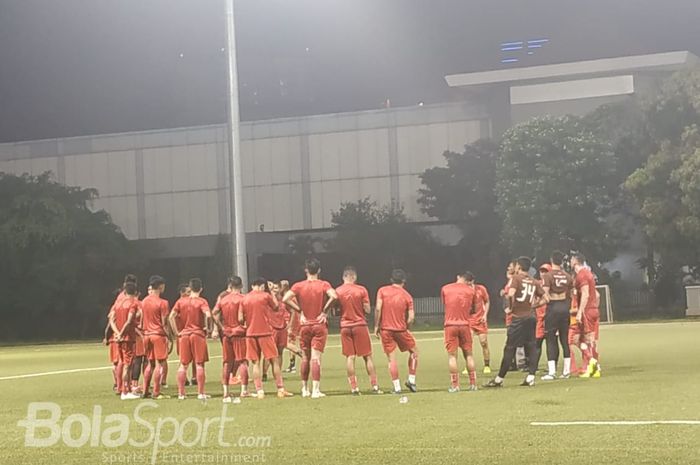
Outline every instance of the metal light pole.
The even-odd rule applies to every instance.
[[[227,102],[228,116],[229,179],[230,209],[232,255],[234,273],[241,277],[245,289],[248,284],[246,241],[243,215],[241,155],[240,150],[240,127],[238,81],[235,35],[234,10],[234,0],[225,0],[227,41],[228,81],[228,98]]]

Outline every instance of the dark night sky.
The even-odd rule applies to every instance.
[[[244,120],[379,108],[387,97],[396,106],[446,101],[459,97],[444,84],[444,74],[514,66],[686,49],[700,55],[700,0],[236,0],[242,116]],[[0,0],[0,141],[20,140],[219,123],[225,120],[225,36],[222,0]],[[548,38],[549,43],[515,65],[502,65],[501,42]]]

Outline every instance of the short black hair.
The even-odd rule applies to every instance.
[[[405,282],[406,280],[406,273],[401,269],[394,269],[391,274],[391,282],[394,284],[400,284]]]
[[[187,283],[181,283],[180,285],[179,283],[178,290],[179,294],[184,294],[189,286]]]
[[[154,289],[157,288],[166,283],[165,279],[161,276],[157,275],[154,275],[149,278],[149,286]]]
[[[319,260],[315,258],[310,258],[305,261],[305,269],[309,274],[314,275],[318,274],[320,270],[321,265]]]
[[[189,286],[192,291],[196,293],[196,292],[200,292],[203,288],[203,284],[201,279],[199,278],[191,278],[189,282]]]
[[[137,287],[136,283],[132,282],[126,282],[124,286],[124,290],[127,295],[131,296],[135,296],[137,292]]]
[[[265,286],[267,285],[267,281],[266,279],[262,277],[258,277],[252,282],[252,286]]]
[[[357,271],[355,267],[351,266],[346,266],[343,271],[343,277],[350,275],[357,275]]]
[[[524,256],[520,256],[516,261],[516,262],[520,267],[522,270],[527,272],[531,268],[532,262],[531,258]]]
[[[227,280],[227,286],[228,286],[234,289],[241,289],[242,287],[242,279],[238,276],[230,276]]]
[[[558,250],[555,250],[551,255],[550,259],[553,265],[560,266],[563,264],[565,256],[564,253]]]
[[[137,284],[137,279],[136,275],[132,274],[126,274],[123,282],[124,284],[131,283]]]
[[[469,271],[463,271],[465,272],[461,272],[457,275],[463,278],[467,281],[470,282],[474,281],[475,277],[473,273]]]

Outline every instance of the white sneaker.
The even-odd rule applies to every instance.
[[[186,399],[186,395],[178,395],[178,400],[182,400],[181,401]]]
[[[235,397],[234,399],[233,397],[232,403],[235,404],[240,404],[241,402],[241,401],[240,397]]]
[[[306,398],[311,397],[311,392],[306,388],[302,388],[301,392],[301,396],[302,398]]]
[[[198,394],[197,399],[200,400],[206,400],[211,398],[211,396],[206,394]]]
[[[547,374],[543,376],[542,375],[541,380],[545,381],[549,381],[557,379],[555,374]]]
[[[571,374],[569,373],[564,373],[558,378],[563,379],[569,379],[571,376]]]
[[[121,400],[132,400],[139,399],[142,397],[141,396],[132,392],[131,392],[124,394],[123,392],[121,395]]]
[[[311,395],[311,399],[319,399],[327,396],[323,393],[319,391],[314,391]]]
[[[232,403],[232,398],[231,396],[227,396],[222,399],[222,402],[228,404]]]

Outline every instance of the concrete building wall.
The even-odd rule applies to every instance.
[[[465,144],[490,135],[491,124],[483,107],[466,102],[461,103],[244,123],[241,128],[241,143],[245,226],[247,232],[295,231],[331,227],[331,212],[338,209],[342,202],[352,202],[368,196],[381,203],[400,202],[412,221],[425,220],[417,205],[418,175],[427,168],[443,164],[442,153],[446,150],[461,151]],[[228,159],[226,127],[222,126],[199,127],[0,144],[0,171],[17,174],[26,173],[36,175],[50,170],[55,180],[68,185],[97,188],[101,196],[94,202],[94,208],[106,210],[129,239],[156,239],[212,236],[229,232]]]

